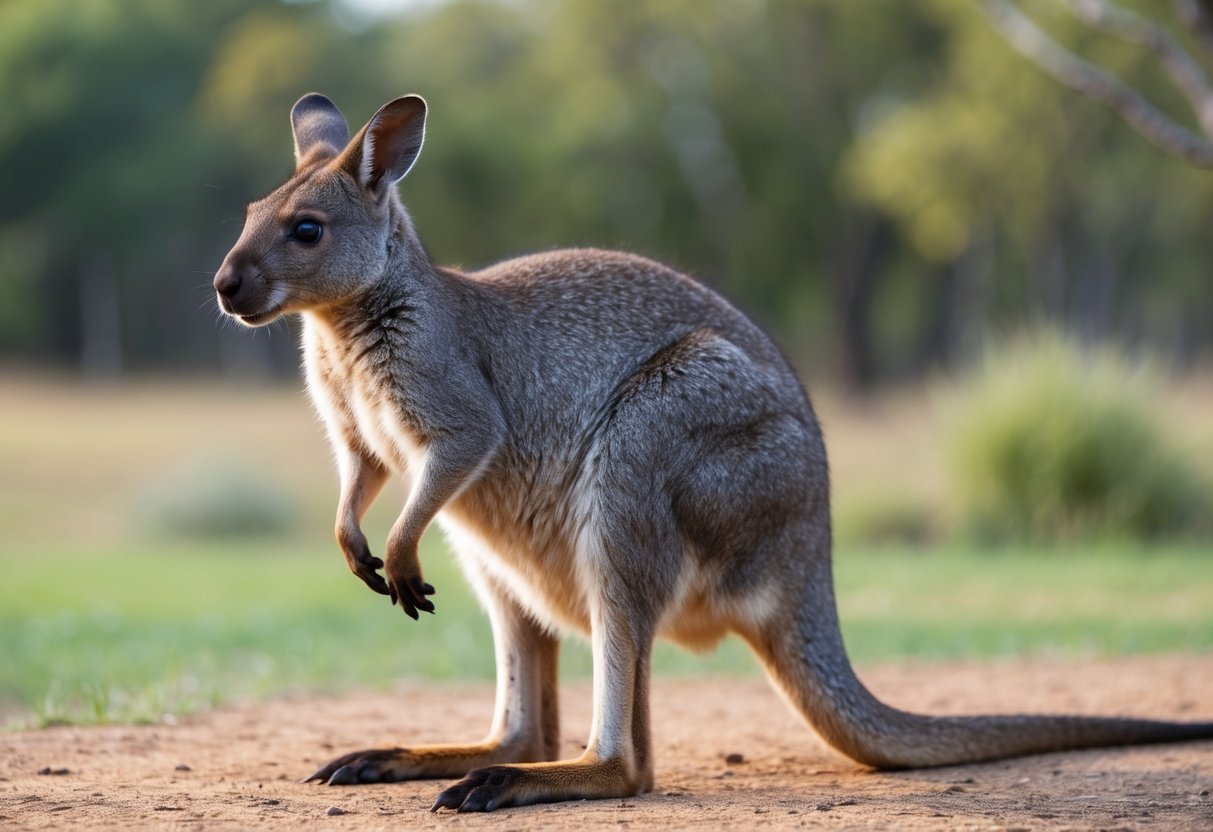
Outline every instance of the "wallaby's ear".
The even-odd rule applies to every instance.
[[[365,189],[381,191],[401,180],[409,171],[419,155],[424,140],[426,109],[426,103],[419,95],[409,95],[392,101],[382,107],[369,121],[357,139],[348,147],[342,161],[343,166]]]
[[[349,131],[345,118],[329,98],[319,93],[309,93],[298,100],[292,108],[291,119],[297,164],[323,144],[332,150],[325,155],[336,156],[349,142]]]

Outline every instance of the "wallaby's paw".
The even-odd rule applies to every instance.
[[[320,768],[302,782],[320,782],[329,785],[354,785],[372,783],[398,782],[413,777],[414,756],[404,749],[396,748],[368,749],[349,753],[335,759]]]
[[[355,559],[349,566],[364,583],[376,592],[382,595],[392,594],[388,589],[387,582],[376,570],[382,568],[383,564],[382,560],[372,556],[369,550],[364,558]]]
[[[486,812],[500,808],[542,801],[542,798],[525,800],[527,775],[524,769],[507,766],[493,766],[469,772],[462,780],[442,791],[431,808],[432,812],[444,808],[453,809],[459,812]]]
[[[381,559],[372,555],[364,540],[360,548],[346,552],[348,565],[353,573],[359,578],[371,589],[381,595],[389,595],[390,591],[387,581],[376,571],[385,565]]]
[[[416,621],[419,617],[418,611],[434,613],[435,608],[433,603],[426,596],[435,594],[435,590],[433,586],[423,581],[418,574],[404,579],[391,579],[387,584],[391,600],[393,604],[399,603],[404,612]]]

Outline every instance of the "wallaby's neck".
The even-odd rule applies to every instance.
[[[323,328],[342,340],[361,338],[386,321],[420,324],[427,320],[433,321],[448,304],[448,297],[452,291],[448,270],[440,270],[435,266],[421,243],[408,214],[393,194],[389,207],[392,232],[387,239],[387,263],[381,274],[364,289],[336,303],[309,311],[304,316],[305,321]]]
[[[395,276],[407,276],[415,274],[422,278],[427,278],[435,274],[435,268],[416,231],[411,217],[396,194],[392,192],[388,197],[389,227],[391,231],[386,242],[389,258],[387,267],[381,279],[388,280]]]

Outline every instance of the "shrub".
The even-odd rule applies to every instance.
[[[1109,350],[1085,350],[1061,335],[1041,333],[987,351],[974,371],[949,398],[946,439],[951,479],[960,515],[967,531],[981,539],[1051,541],[1111,536],[1144,539],[1209,533],[1212,498],[1203,472],[1170,439],[1157,403],[1159,393],[1140,366],[1135,367]]]
[[[842,544],[861,546],[925,546],[938,540],[940,536],[939,525],[925,501],[911,494],[889,491],[868,494],[839,501],[835,509],[833,522],[835,539]]]
[[[282,533],[289,529],[298,514],[295,502],[279,486],[232,460],[216,459],[195,459],[187,462],[148,485],[137,495],[134,507],[137,522],[144,528],[154,533],[171,536],[202,538],[254,536]]]

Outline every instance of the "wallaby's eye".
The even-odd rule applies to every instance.
[[[323,227],[318,221],[308,218],[298,220],[292,229],[291,236],[302,243],[313,244],[319,241],[323,232]]]

